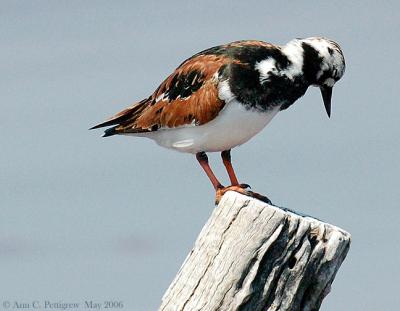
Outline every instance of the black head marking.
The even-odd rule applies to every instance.
[[[315,84],[317,81],[317,73],[320,71],[322,62],[322,58],[319,54],[317,50],[309,44],[304,42],[302,43],[303,53],[303,68],[302,68],[304,75],[305,79],[311,84]]]

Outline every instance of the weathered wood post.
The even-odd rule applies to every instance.
[[[213,311],[218,310],[247,310],[251,311],[264,310],[318,310],[324,298],[328,293],[337,271],[345,258],[350,246],[350,234],[337,227],[303,215],[276,207],[234,192],[228,192],[215,209],[197,239],[194,246],[162,299],[160,310],[166,311],[195,310]]]

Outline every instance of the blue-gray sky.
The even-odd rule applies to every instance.
[[[322,35],[338,41],[344,50],[347,64],[346,74],[334,89],[331,120],[327,119],[318,89],[312,89],[290,109],[279,114],[264,131],[251,141],[233,151],[233,160],[241,181],[251,184],[256,191],[268,194],[274,203],[313,215],[348,230],[353,236],[352,247],[321,310],[395,310],[400,303],[398,292],[400,252],[398,240],[400,155],[399,132],[400,106],[398,102],[400,5],[395,1],[329,1],[289,1],[141,1],[1,1],[0,6],[0,103],[1,107],[0,166],[0,299],[81,301],[89,298],[101,301],[111,298],[124,301],[127,310],[143,311],[156,309],[165,290],[177,271],[213,208],[213,190],[193,156],[162,149],[149,140],[121,137],[102,139],[99,132],[87,131],[89,127],[136,101],[148,96],[181,61],[198,51],[215,45],[241,39],[257,39],[283,44],[295,37]],[[211,162],[221,179],[227,180],[218,155],[211,155]]]

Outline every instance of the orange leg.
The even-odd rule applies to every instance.
[[[238,186],[239,184],[235,173],[231,163],[231,156],[230,151],[232,150],[226,150],[220,153],[223,161],[223,163],[228,173],[231,183],[232,186]]]
[[[248,188],[252,188],[247,184],[239,184],[238,180],[234,171],[231,161],[231,153],[230,155],[231,150],[226,150],[220,153],[225,167],[227,171],[232,186],[238,186],[244,189]]]
[[[249,196],[254,197],[261,200],[266,202],[270,202],[268,198],[259,194],[246,190],[249,186],[246,184],[239,184],[231,163],[230,150],[228,150],[221,153],[222,158],[230,179],[232,185],[228,187],[224,187],[219,181],[214,174],[208,162],[208,158],[205,152],[200,152],[196,154],[196,158],[210,180],[216,192],[216,198],[215,203],[218,204],[223,195],[228,191],[233,191]]]
[[[207,175],[211,182],[213,186],[216,191],[219,189],[223,188],[222,184],[220,183],[212,171],[210,167],[208,162],[208,158],[205,152],[200,152],[196,154],[196,157],[199,163]]]
[[[272,202],[265,196],[257,193],[246,189],[251,187],[247,184],[239,184],[238,180],[235,173],[231,163],[231,153],[230,155],[231,150],[226,150],[220,153],[225,167],[229,176],[231,182],[231,186],[220,189],[217,190],[217,203],[219,200],[227,191],[235,191],[240,193],[260,200],[270,204]]]

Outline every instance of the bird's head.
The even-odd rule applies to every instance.
[[[303,50],[303,72],[305,77],[311,85],[319,87],[321,91],[326,111],[329,117],[331,113],[331,103],[332,89],[335,83],[343,76],[345,69],[345,62],[342,50],[336,42],[322,37],[310,37],[312,38],[300,39],[301,46]]]

